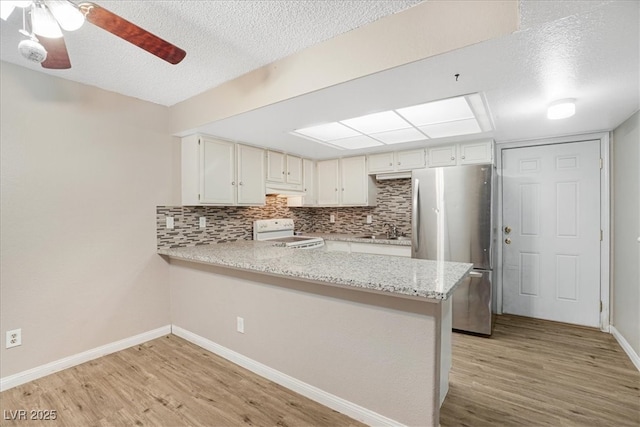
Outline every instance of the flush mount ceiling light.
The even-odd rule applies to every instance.
[[[374,113],[335,122],[293,130],[291,134],[340,149],[357,149],[384,145],[455,136],[491,131],[492,126],[480,95],[476,93],[427,103],[399,109]]]
[[[547,112],[547,118],[551,120],[564,119],[573,116],[575,113],[575,99],[563,99],[555,101],[549,105]]]

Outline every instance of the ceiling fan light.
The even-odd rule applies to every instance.
[[[47,52],[43,46],[35,40],[30,39],[26,39],[21,41],[18,46],[19,51],[23,57],[30,61],[37,63],[41,63],[45,60],[47,56]]]
[[[77,7],[68,1],[64,0],[48,0],[46,3],[51,12],[62,28],[67,31],[74,31],[79,29],[83,24],[85,20],[84,16]]]
[[[32,18],[33,32],[38,35],[49,38],[59,38],[63,36],[58,24],[47,7],[43,5],[37,5],[32,11]]]
[[[6,21],[13,11],[15,7],[12,3],[4,1],[0,1],[0,17],[1,19]]]

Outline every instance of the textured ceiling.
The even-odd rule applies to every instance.
[[[46,70],[23,59],[17,51],[18,43],[23,37],[17,33],[22,24],[22,15],[17,8],[7,21],[1,21],[0,59],[60,77],[164,105],[172,105],[255,69],[308,47],[417,4],[421,0],[299,1],[288,0],[232,1],[107,1],[95,0],[97,4],[129,20],[185,50],[188,54],[181,64],[173,66],[88,23],[76,32],[65,32],[65,39],[72,64],[71,70]]]
[[[291,130],[308,126],[475,92],[483,94],[496,131],[459,139],[490,137],[500,142],[611,130],[640,108],[640,1],[521,0],[520,5],[521,29],[515,33],[317,91],[206,125],[197,130],[216,136],[317,158],[349,155],[358,151],[341,151],[289,135]],[[188,55],[181,65],[172,66],[88,23],[78,32],[65,35],[73,66],[70,71],[47,71],[27,63],[17,53],[19,14],[1,24],[0,59],[33,69],[165,105],[172,105],[252,70],[337,35],[414,5],[419,1],[119,1],[96,2],[185,49]],[[566,120],[550,121],[546,119],[546,107],[553,99],[576,98],[576,115]],[[393,149],[447,142],[443,139],[395,145]],[[459,82],[452,78],[453,73],[460,73]]]
[[[390,149],[402,149],[454,141],[470,140],[485,137],[501,142],[605,131],[615,128],[640,108],[640,1],[521,1],[521,29],[516,33],[429,58],[212,123],[201,128],[202,132],[221,137],[293,152],[314,158],[327,158],[368,152],[389,150],[389,147],[344,151],[311,142],[289,134],[291,130],[308,126],[470,93],[480,93],[484,96],[495,127],[493,132],[446,139],[421,141],[395,145]],[[568,119],[551,121],[546,118],[546,108],[550,102],[563,98],[576,98],[576,115]],[[453,73],[460,73],[459,82],[453,78]]]

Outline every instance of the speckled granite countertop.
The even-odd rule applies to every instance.
[[[329,252],[322,249],[301,249],[282,247],[269,242],[241,241],[230,243],[224,243],[183,248],[159,249],[157,253],[177,259],[291,278],[324,284],[392,294],[396,296],[423,298],[436,301],[446,299],[451,295],[455,287],[472,268],[472,264],[464,263],[442,262],[399,257],[386,257],[381,263],[381,255],[335,252]]]
[[[363,235],[351,234],[329,233],[305,233],[302,235],[309,236],[320,237],[328,241],[343,241],[361,243],[367,243],[391,245],[404,246],[411,246],[411,237],[402,237],[397,240],[392,240],[384,238],[382,239],[378,238],[374,239],[358,237]]]

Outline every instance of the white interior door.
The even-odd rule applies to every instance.
[[[503,311],[507,313],[596,327],[600,326],[600,141],[580,142],[508,149],[503,150],[502,184],[503,228],[499,233],[502,239],[503,259]]]

